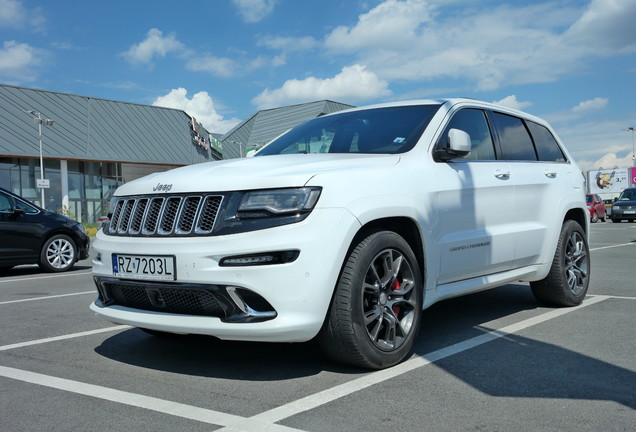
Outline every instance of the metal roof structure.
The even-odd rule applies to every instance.
[[[355,106],[327,100],[323,100],[296,105],[264,110],[257,112],[225,134],[222,139],[224,159],[238,158],[250,148],[260,147],[287,130],[301,123],[318,116],[351,108]]]
[[[201,139],[196,140],[196,134],[193,130],[191,117],[181,110],[145,105],[18,87],[0,84],[0,154],[18,157],[39,157],[39,139],[38,128],[27,111],[39,111],[43,118],[54,120],[54,125],[42,127],[42,139],[45,158],[178,165],[186,165],[217,159]]]

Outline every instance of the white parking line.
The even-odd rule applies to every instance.
[[[122,330],[128,329],[133,327],[126,325],[120,325],[100,329],[81,332],[59,336],[52,337],[18,343],[8,345],[0,346],[0,351],[5,351],[18,348],[52,342],[97,334],[107,332]]]
[[[323,391],[264,412],[249,418],[245,418],[170,401],[55,377],[0,366],[0,376],[75,393],[147,409],[211,424],[223,426],[222,432],[251,431],[291,431],[296,430],[275,423],[295,415],[302,413],[369,387],[448,357],[550,320],[614,297],[600,295],[588,297],[580,307],[556,309],[502,328],[493,330],[484,334],[409,360],[394,367],[372,373]],[[128,328],[128,326],[116,326],[104,329],[96,330],[0,347],[0,351],[26,346]]]
[[[122,391],[100,386],[50,376],[7,367],[0,366],[0,375],[9,378],[25,382],[57,389],[123,404],[133,406],[209,424],[231,427],[236,424],[244,423],[245,419],[241,417],[216,411],[138,394]],[[257,421],[251,423],[257,427],[250,430],[277,431],[296,431],[298,430],[269,423],[261,424],[259,430]]]
[[[635,242],[632,242],[628,243],[613,245],[601,247],[591,248],[590,251],[594,251],[606,249],[621,247],[628,246],[632,246],[636,245],[636,243]]]
[[[20,282],[33,280],[44,279],[57,278],[91,274],[90,269],[89,271],[77,272],[71,272],[62,274],[41,276],[25,278],[21,278],[15,277],[11,279],[4,279],[0,280],[0,283]]]
[[[331,402],[335,400],[371,386],[396,377],[421,367],[497,339],[520,331],[530,327],[581,309],[607,299],[607,296],[595,296],[585,300],[581,306],[564,309],[557,309],[484,334],[435,351],[420,357],[416,357],[389,369],[381,370],[323,391],[259,414],[250,418],[273,423]],[[222,428],[221,431],[228,432]]]
[[[46,300],[55,298],[59,298],[73,296],[91,294],[97,295],[96,290],[82,292],[48,296],[36,297],[24,299],[8,301],[0,302],[0,305],[25,302],[40,300]]]

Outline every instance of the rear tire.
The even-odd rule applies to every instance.
[[[418,263],[408,243],[398,234],[388,231],[380,231],[371,234],[358,243],[350,253],[341,272],[327,317],[319,335],[318,340],[324,352],[336,362],[363,368],[378,369],[393,366],[401,361],[409,354],[419,329],[422,310],[422,284]]]
[[[590,277],[590,267],[589,250],[585,233],[579,224],[571,219],[564,223],[561,231],[555,254],[549,274],[541,281],[531,282],[531,289],[536,299],[542,303],[554,306],[575,306],[581,304],[588,290]]]
[[[599,218],[598,219],[598,215],[596,211],[595,210],[591,218],[591,223],[595,223],[597,222]]]

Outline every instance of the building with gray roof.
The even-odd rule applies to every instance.
[[[123,183],[150,173],[185,165],[222,159],[222,152],[218,138],[212,137],[196,120],[181,110],[145,105],[4,85],[0,85],[0,185],[52,211],[62,211],[83,222],[93,222],[104,213],[114,190]],[[44,178],[49,180],[49,188],[44,191],[45,201],[37,185],[40,175],[40,146],[44,163]],[[33,122],[38,117],[44,120],[42,126]],[[52,125],[46,125],[48,119],[53,121]]]

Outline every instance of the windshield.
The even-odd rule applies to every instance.
[[[402,153],[412,149],[440,105],[416,105],[362,110],[315,118],[294,128],[259,151],[256,156],[281,154],[316,153],[356,153],[389,154]]]
[[[621,201],[636,201],[636,189],[627,189],[622,192],[618,200]]]

